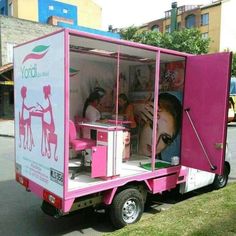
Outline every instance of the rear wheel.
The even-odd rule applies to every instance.
[[[130,224],[134,223],[140,220],[141,217],[144,209],[144,201],[142,195],[138,190],[134,188],[129,188],[131,189],[126,189],[118,193],[114,198],[112,203],[110,207],[110,218],[112,223],[114,227],[118,229]]]
[[[229,169],[227,165],[224,166],[224,171],[222,175],[216,175],[213,183],[213,187],[216,189],[219,189],[225,187],[227,185],[229,173]]]

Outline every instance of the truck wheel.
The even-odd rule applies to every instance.
[[[130,224],[134,223],[140,220],[141,217],[144,209],[144,203],[142,195],[138,190],[134,188],[129,188],[131,189],[126,189],[118,193],[114,198],[112,203],[110,207],[110,218],[113,225],[116,229],[118,229]]]
[[[228,167],[225,164],[224,169],[224,173],[221,175],[216,175],[214,180],[213,185],[214,189],[218,189],[222,188],[226,186],[228,181],[229,171]]]

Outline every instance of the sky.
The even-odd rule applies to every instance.
[[[150,21],[165,17],[164,16],[164,12],[171,9],[171,3],[176,1],[178,6],[187,5],[199,5],[203,4],[203,5],[211,3],[215,0],[143,0],[145,1],[139,0],[92,0],[96,3],[102,8],[102,29],[107,30],[109,25],[113,25],[113,28],[118,28],[127,27],[132,25],[139,26]]]

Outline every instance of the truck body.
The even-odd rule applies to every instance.
[[[14,53],[15,125],[15,150],[16,180],[43,200],[42,208],[46,212],[57,217],[85,207],[103,205],[110,209],[112,223],[118,228],[138,221],[142,214],[147,194],[160,194],[180,186],[180,192],[184,193],[200,187],[214,183],[217,188],[225,186],[230,169],[229,161],[225,160],[226,150],[227,122],[231,54],[227,52],[208,55],[192,55],[185,53],[76,31],[64,29],[15,47]],[[159,124],[159,97],[160,93],[168,93],[177,97],[182,106],[181,115],[181,126],[178,133],[171,138],[171,142],[158,154],[158,133],[161,128]],[[101,100],[102,105],[101,113],[105,121],[87,122],[83,120],[83,106],[86,99],[93,90],[102,93]],[[133,105],[137,125],[135,134],[131,134],[129,126],[119,116],[119,93],[126,93]],[[77,139],[92,140],[93,145],[83,149],[75,149],[71,137],[71,123],[77,130]],[[152,103],[152,122],[145,120],[146,106]],[[91,129],[97,133],[94,141],[91,136]],[[161,133],[162,142],[166,142]],[[126,146],[125,140],[130,141]],[[124,138],[127,133],[129,138]]]

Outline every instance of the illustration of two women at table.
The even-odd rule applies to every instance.
[[[43,107],[40,103],[37,102],[36,106],[27,106],[25,101],[27,94],[27,89],[24,85],[21,89],[22,105],[21,112],[19,112],[19,141],[20,139],[19,147],[23,146],[22,145],[21,136],[23,136],[23,145],[24,149],[31,151],[33,146],[35,146],[32,132],[31,121],[32,117],[37,117],[41,118],[42,126],[41,148],[41,152],[42,156],[47,156],[49,159],[51,156],[51,144],[55,145],[54,150],[54,160],[57,162],[58,158],[56,154],[57,148],[57,135],[55,132],[55,126],[54,119],[51,102],[50,98],[51,92],[51,87],[52,86],[48,85],[43,87],[44,98],[47,102],[47,106]],[[50,118],[49,121],[46,119],[46,115],[49,115]],[[28,116],[25,114],[28,113]]]

